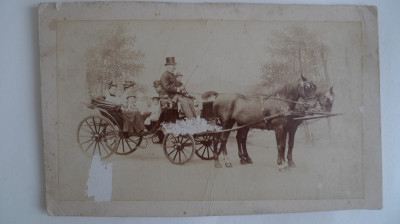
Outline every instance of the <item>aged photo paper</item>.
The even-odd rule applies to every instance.
[[[50,215],[97,216],[190,216],[235,215],[356,209],[380,209],[382,204],[381,150],[377,8],[369,6],[326,6],[296,5],[121,2],[76,3],[42,3],[38,9],[39,17],[44,145],[47,208]]]

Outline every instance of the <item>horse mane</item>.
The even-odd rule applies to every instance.
[[[298,94],[299,88],[297,87],[299,87],[297,82],[290,82],[288,83],[287,83],[282,87],[276,90],[271,94],[272,96],[276,95],[285,96],[290,96],[292,94]]]

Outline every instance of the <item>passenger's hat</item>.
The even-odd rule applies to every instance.
[[[159,80],[155,80],[153,83],[153,87],[155,88],[161,85],[161,81]]]
[[[175,58],[173,57],[166,57],[166,61],[165,65],[176,65],[175,60]]]
[[[114,86],[115,87],[117,87],[117,84],[116,84],[111,81],[110,83],[109,81],[108,88],[109,89]]]
[[[125,83],[123,85],[124,90],[125,90],[130,87],[134,86],[136,83],[133,81],[125,81]]]
[[[127,99],[131,98],[135,98],[136,100],[136,96],[134,95],[131,95],[127,96]]]
[[[179,72],[178,71],[175,75],[175,77],[182,76],[183,76],[183,74]]]

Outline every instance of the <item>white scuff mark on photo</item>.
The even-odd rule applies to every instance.
[[[59,11],[60,7],[62,3],[58,2],[59,3],[55,3],[56,10]]]
[[[210,125],[205,119],[198,117],[197,118],[180,120],[177,120],[176,123],[163,123],[162,126],[165,129],[166,133],[170,133],[176,136],[179,135],[183,135],[188,134],[192,135],[205,132],[210,132],[217,131],[221,130],[221,127],[214,125]]]
[[[111,201],[112,191],[112,163],[102,163],[99,155],[94,155],[92,159],[91,167],[90,167],[88,180],[87,183],[87,197],[94,197],[94,201]]]
[[[40,15],[47,7],[48,3],[41,3],[39,6],[38,12],[39,12]]]

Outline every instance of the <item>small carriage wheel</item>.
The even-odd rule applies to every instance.
[[[188,161],[193,157],[195,149],[194,139],[193,136],[189,135],[190,134],[183,135],[179,135],[175,137],[173,134],[168,134],[164,137],[163,144],[163,150],[165,155],[168,159],[171,162],[175,164],[183,164]]]
[[[195,140],[196,149],[195,152],[197,156],[204,160],[210,160],[214,158],[213,147],[214,134],[207,134],[203,135],[195,136],[194,140]],[[217,146],[217,151],[218,155],[219,155],[221,151],[220,144],[219,142]]]
[[[86,154],[91,157],[97,154],[102,158],[100,159],[105,159],[112,155],[112,153],[116,150],[118,146],[117,144],[119,140],[118,134],[118,130],[110,120],[103,116],[97,115],[92,115],[85,118],[79,123],[77,131],[77,139],[81,149]]]
[[[142,142],[143,138],[143,136],[138,136],[134,134],[130,135],[128,135],[125,133],[120,132],[120,136],[115,153],[121,155],[126,155],[134,152]]]

